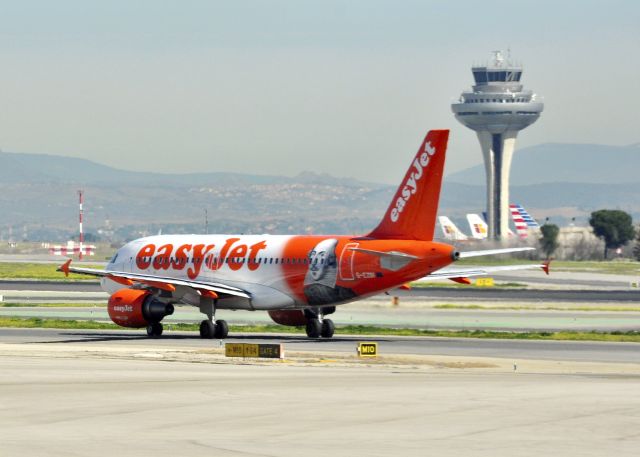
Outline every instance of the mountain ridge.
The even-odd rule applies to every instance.
[[[209,211],[209,230],[220,233],[364,233],[378,223],[398,186],[373,183],[304,171],[294,177],[219,172],[183,174],[148,173],[122,170],[83,159],[44,154],[0,153],[0,239],[10,231],[9,227],[25,227],[31,236],[44,241],[56,239],[75,230],[77,223],[77,188],[85,189],[85,218],[87,229],[92,231],[111,227],[119,239],[127,239],[162,228],[164,232],[197,232],[202,230],[205,210]],[[640,215],[640,185],[636,182],[565,182],[560,173],[542,176],[556,181],[528,183],[512,178],[511,201],[522,204],[538,219],[549,217],[558,224],[574,216],[585,222],[591,211],[603,208],[617,208],[630,212],[636,220]],[[484,168],[479,166],[481,172],[475,182],[471,178],[462,183],[448,177],[444,179],[439,213],[462,218],[466,212],[481,213],[485,205]],[[513,165],[529,155],[537,160],[541,155],[518,151]],[[636,171],[633,165],[625,176],[632,176]],[[629,147],[614,147],[625,149],[626,158],[630,153]],[[591,148],[594,154],[603,154],[598,148]],[[574,178],[588,178],[588,174],[578,174]],[[596,168],[596,172],[606,175],[607,171]],[[579,157],[587,157],[582,149]]]
[[[588,144],[564,143],[546,143],[515,150],[510,175],[511,185],[522,185],[552,183],[592,183],[605,184],[610,182],[623,183],[640,183],[640,142],[625,146]],[[448,175],[447,180],[454,182],[480,185],[485,183],[484,164],[480,164]]]

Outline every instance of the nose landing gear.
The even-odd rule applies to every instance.
[[[215,314],[215,300],[203,297],[203,299],[200,305],[200,311],[207,314],[208,319],[202,321],[199,329],[201,338],[208,339],[224,339],[228,337],[229,327],[226,321],[222,320],[214,320]]]

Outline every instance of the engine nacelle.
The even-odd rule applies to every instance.
[[[165,316],[173,314],[174,308],[172,304],[166,304],[154,298],[149,291],[137,289],[125,289],[117,290],[109,299],[108,304],[108,313],[112,321],[118,325],[123,327],[138,328],[146,327],[147,325],[160,322]]]
[[[303,310],[269,310],[268,313],[272,320],[278,324],[282,325],[291,326],[305,326],[307,323],[307,319]]]

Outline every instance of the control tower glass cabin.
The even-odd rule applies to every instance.
[[[536,95],[530,91],[525,91],[521,82],[523,68],[506,61],[500,51],[495,51],[492,64],[471,67],[475,83],[471,91],[463,92],[458,102],[452,103],[452,110],[457,120],[467,127],[476,131],[482,150],[486,172],[487,202],[487,214],[490,238],[495,239],[505,238],[509,231],[509,177],[512,157],[518,132],[535,122],[543,110],[543,103],[536,100]]]

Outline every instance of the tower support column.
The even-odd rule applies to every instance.
[[[509,218],[509,181],[510,169],[517,135],[517,131],[507,131],[503,133],[492,133],[488,131],[478,131],[477,135],[482,149],[486,174],[487,208],[487,221],[489,228],[489,237],[493,239],[500,239],[506,237],[508,233]]]

